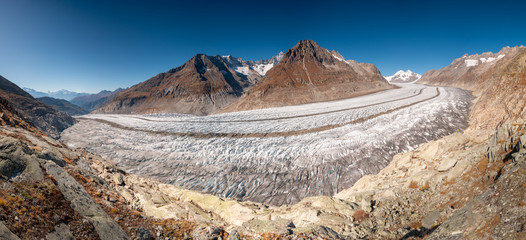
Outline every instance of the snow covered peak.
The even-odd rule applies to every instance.
[[[406,83],[410,82],[414,82],[420,79],[421,77],[421,75],[413,72],[409,70],[404,71],[402,70],[398,70],[394,75],[390,76],[386,76],[384,77],[387,81],[391,82]]]

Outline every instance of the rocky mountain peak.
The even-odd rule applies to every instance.
[[[326,49],[319,46],[315,41],[311,40],[301,40],[283,56],[283,58],[281,62],[285,63],[304,62],[302,61],[310,62],[333,63],[337,60],[330,51]]]

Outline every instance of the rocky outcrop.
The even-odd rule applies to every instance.
[[[279,63],[265,74],[265,76],[238,101],[225,109],[224,111],[235,111],[282,106],[342,99],[392,88],[385,80],[374,66],[348,62],[337,52],[331,52],[321,47],[312,40],[303,40],[287,52]]]
[[[526,233],[521,230],[517,231],[524,222],[520,214],[524,211],[521,202],[526,196],[525,180],[521,175],[524,171],[526,159],[520,139],[525,137],[526,124],[522,123],[505,125],[492,136],[493,132],[479,130],[466,133],[457,133],[442,139],[424,144],[414,151],[395,156],[391,164],[376,175],[367,176],[358,181],[352,188],[338,193],[336,197],[359,203],[360,208],[368,212],[368,219],[363,222],[354,230],[359,236],[367,238],[402,238],[431,236],[432,239],[466,238],[471,239],[492,238],[496,239],[519,238],[524,237]],[[517,225],[510,225],[502,219],[518,219]],[[513,187],[513,194],[506,186]]]
[[[0,77],[0,97],[9,104],[10,108],[18,113],[18,115],[29,123],[46,133],[53,138],[58,138],[62,131],[75,123],[75,120],[70,116],[54,109],[37,100],[13,83],[1,76]]]

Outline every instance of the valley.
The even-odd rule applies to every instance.
[[[421,143],[437,139],[467,127],[469,108],[473,97],[468,91],[444,87],[432,87],[416,84],[398,84],[398,88],[359,97],[342,100],[283,107],[201,116],[163,113],[144,115],[93,114],[77,117],[78,123],[62,133],[62,140],[70,147],[82,147],[113,161],[128,172],[152,178],[186,188],[225,197],[277,205],[297,203],[305,197],[321,195],[333,195],[351,186],[364,175],[376,173],[386,166],[395,154],[413,149]]]

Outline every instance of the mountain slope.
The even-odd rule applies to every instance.
[[[385,79],[391,83],[405,83],[414,82],[418,80],[422,77],[420,74],[414,73],[412,71],[408,70],[407,71],[399,70],[401,71],[397,71],[394,75],[385,77]]]
[[[35,126],[42,131],[45,132],[52,137],[57,138],[62,131],[75,123],[75,120],[70,116],[54,109],[38,101],[29,94],[13,83],[1,76],[0,77],[0,97],[4,98],[20,115],[23,118]]]
[[[62,99],[58,99],[50,97],[39,97],[41,98],[37,98],[37,100],[59,111],[65,112],[66,113],[70,115],[81,115],[89,113],[89,112],[74,104]]]
[[[158,75],[142,83],[136,85],[119,93],[114,98],[95,111],[99,113],[139,113],[172,112],[195,114],[200,115],[212,113],[230,104],[239,98],[245,90],[253,85],[246,76],[238,73],[230,68],[221,56],[209,56],[202,54],[198,54],[183,65],[179,67]]]
[[[526,82],[526,48],[522,46],[513,48],[507,47],[503,48],[500,52],[496,53],[487,52],[480,55],[465,55],[460,58],[456,59],[448,66],[438,70],[431,70],[425,73],[418,82],[431,85],[449,86],[461,88],[473,91],[474,94],[479,97],[471,112],[470,121],[470,129],[494,129],[509,121],[520,120],[525,118],[526,114],[526,99],[524,98]]]
[[[316,102],[347,98],[382,90],[392,88],[379,73],[374,66],[345,61],[340,55],[322,48],[312,40],[303,40],[291,49],[287,51],[280,62],[266,73],[264,77],[237,102],[227,108],[226,111],[236,111]]]
[[[109,100],[113,97],[118,93],[123,91],[125,89],[119,88],[117,90],[111,91],[104,90],[96,94],[92,94],[81,96],[76,97],[69,101],[72,103],[76,105],[89,112],[101,107],[105,102]]]

